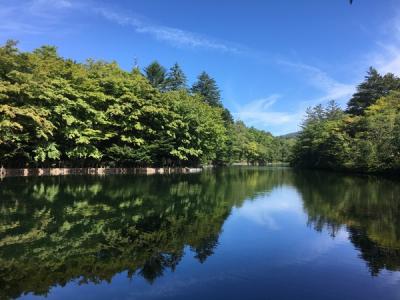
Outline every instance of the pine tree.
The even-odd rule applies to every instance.
[[[181,68],[178,63],[175,63],[170,69],[167,75],[165,82],[165,90],[170,91],[183,90],[187,89],[187,80],[186,76]]]
[[[206,72],[202,72],[198,77],[198,82],[194,83],[191,89],[192,92],[195,93],[199,94],[203,97],[205,102],[212,106],[217,106],[222,107],[220,92],[215,80],[209,76]]]
[[[354,115],[362,115],[365,109],[376,102],[376,100],[387,95],[392,91],[396,90],[400,90],[400,79],[389,73],[383,76],[380,75],[376,69],[370,67],[370,68],[364,81],[357,87],[357,91],[349,101],[348,103],[347,112]]]
[[[164,87],[166,75],[166,71],[165,68],[156,61],[154,61],[148,66],[144,69],[145,75],[146,77],[149,81],[152,86],[158,89],[162,90]]]

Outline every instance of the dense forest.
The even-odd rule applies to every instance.
[[[182,69],[177,63],[167,69],[155,61],[141,70],[137,65],[129,72],[120,68],[116,62],[97,61],[90,59],[83,63],[60,57],[55,47],[43,46],[31,52],[21,52],[14,41],[8,41],[0,50],[0,164],[5,167],[98,166],[195,166],[207,164],[224,165],[239,162],[262,165],[271,162],[291,161],[294,166],[365,172],[399,172],[400,165],[400,79],[392,74],[381,75],[372,67],[343,111],[333,100],[325,106],[319,105],[307,110],[307,115],[302,125],[302,131],[294,136],[275,137],[268,132],[248,127],[241,121],[234,121],[230,111],[223,106],[219,88],[215,80],[206,72],[202,72],[190,87]]]
[[[60,57],[55,47],[43,46],[31,52],[21,52],[14,41],[8,41],[0,50],[0,164],[5,167],[98,166],[191,166],[205,164],[229,164],[235,162],[245,162],[256,164],[288,160],[292,139],[273,137],[270,133],[245,126],[243,122],[234,121],[229,111],[223,107],[219,89],[215,80],[204,71],[189,88],[184,72],[177,63],[168,70],[155,61],[142,70],[136,66],[129,72],[120,68],[116,62],[95,61],[89,58],[84,64]]]
[[[302,131],[298,134],[296,143],[293,148],[292,161],[293,165],[302,167],[332,169],[339,170],[363,172],[400,172],[400,79],[392,74],[381,75],[374,68],[370,68],[365,79],[357,88],[356,92],[349,101],[346,110],[342,110],[333,100],[326,106],[318,105],[308,110],[306,118],[302,125]]]

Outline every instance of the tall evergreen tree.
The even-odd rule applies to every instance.
[[[166,79],[166,72],[165,68],[156,61],[154,61],[148,66],[144,69],[145,75],[148,80],[153,87],[160,89],[160,90],[164,88],[165,81]]]
[[[178,63],[175,63],[170,69],[167,75],[165,82],[165,90],[170,91],[183,90],[187,88],[187,80],[186,76],[181,68]]]
[[[194,83],[191,89],[192,92],[195,93],[199,94],[203,97],[205,102],[212,106],[217,106],[222,107],[221,99],[220,95],[220,91],[217,85],[215,80],[209,76],[206,72],[202,72],[198,77],[198,82]]]
[[[370,68],[364,81],[357,87],[357,91],[349,101],[348,103],[347,112],[354,115],[362,115],[365,109],[376,102],[376,100],[387,95],[392,91],[396,90],[400,90],[400,79],[391,73],[381,76],[376,69],[370,67]]]

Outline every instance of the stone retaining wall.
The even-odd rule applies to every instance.
[[[0,168],[0,177],[17,176],[51,176],[74,175],[97,175],[120,174],[145,174],[149,175],[156,174],[187,173],[194,173],[201,172],[203,168],[32,168],[14,169],[10,169]]]

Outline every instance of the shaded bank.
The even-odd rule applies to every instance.
[[[0,178],[5,177],[13,177],[40,176],[52,176],[75,175],[104,175],[127,174],[144,174],[148,175],[159,174],[172,174],[179,173],[183,174],[190,173],[197,173],[202,171],[202,168],[190,168],[186,167],[184,168],[38,168],[8,169],[0,168]]]

